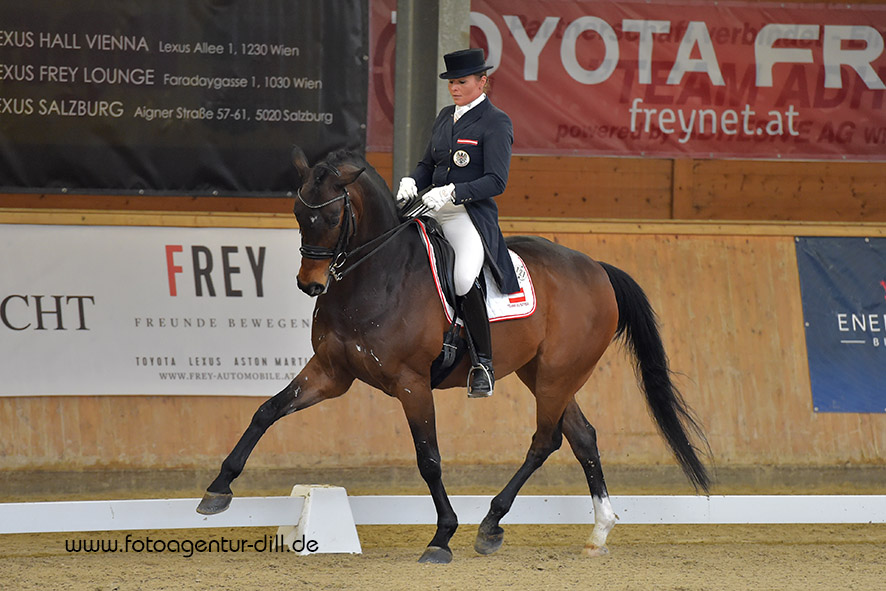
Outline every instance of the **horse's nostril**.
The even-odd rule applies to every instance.
[[[305,284],[297,279],[297,285],[299,289],[308,295],[312,297],[317,296],[321,294],[325,291],[325,286],[317,282],[312,282]]]

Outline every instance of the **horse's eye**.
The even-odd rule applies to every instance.
[[[329,215],[326,220],[327,224],[332,228],[338,227],[341,223],[342,219],[340,211],[337,215]]]

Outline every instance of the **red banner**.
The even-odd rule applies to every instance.
[[[492,70],[490,98],[513,118],[515,130],[514,153],[714,158],[886,160],[886,6],[805,5],[730,2],[598,1],[472,0],[471,45],[486,49]],[[372,60],[368,149],[390,151],[393,119],[394,12],[397,0],[373,0]]]

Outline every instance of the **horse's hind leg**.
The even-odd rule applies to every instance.
[[[562,443],[561,423],[563,410],[564,396],[536,392],[537,406],[537,428],[524,462],[502,491],[492,499],[489,511],[480,524],[474,546],[475,550],[481,554],[490,554],[498,550],[503,542],[504,530],[499,526],[500,521],[510,509],[520,489],[529,478]],[[521,379],[528,385],[527,374],[517,372]],[[551,392],[565,391],[552,385]]]
[[[584,471],[589,487],[594,507],[595,523],[594,528],[584,547],[583,554],[590,556],[597,556],[609,554],[605,544],[609,533],[615,524],[616,518],[611,506],[602,471],[594,427],[585,418],[576,402],[572,400],[565,410],[562,425],[562,430]]]
[[[553,428],[536,431],[524,462],[502,491],[492,499],[489,511],[480,524],[474,546],[476,552],[484,555],[491,554],[498,550],[503,542],[504,530],[499,526],[500,521],[510,509],[519,491],[532,474],[542,465],[549,455],[558,449],[562,442],[562,435],[558,425]]]

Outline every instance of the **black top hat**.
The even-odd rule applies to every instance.
[[[440,74],[440,78],[449,80],[483,72],[492,67],[485,62],[483,50],[478,48],[473,48],[453,52],[444,55],[444,59],[447,71]]]

